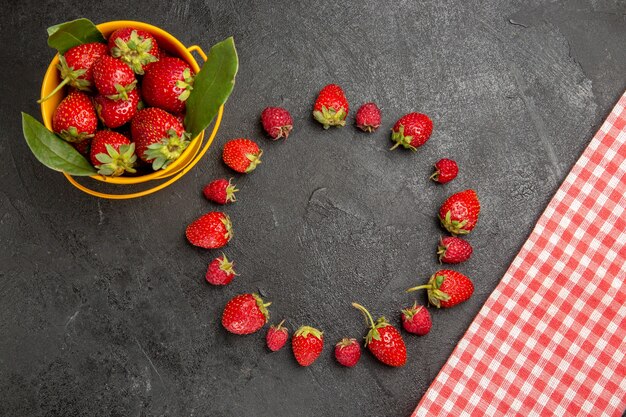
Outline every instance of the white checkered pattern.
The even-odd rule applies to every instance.
[[[548,205],[529,238],[498,285],[413,413],[413,417],[448,416],[460,417],[481,416],[569,416],[620,417],[626,408],[626,97],[625,93]]]

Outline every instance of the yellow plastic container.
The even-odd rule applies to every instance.
[[[69,182],[77,188],[84,192],[97,197],[112,199],[127,199],[141,197],[158,191],[170,185],[179,179],[195,166],[209,148],[218,131],[223,113],[222,105],[214,122],[212,130],[208,140],[204,141],[205,133],[201,133],[192,140],[187,148],[177,160],[173,162],[165,169],[139,176],[106,177],[98,174],[89,178],[111,184],[127,185],[162,180],[158,185],[150,187],[142,191],[132,193],[108,194],[93,190],[78,182],[71,176],[64,173]],[[198,45],[186,47],[177,39],[167,32],[157,27],[142,22],[130,21],[113,21],[96,25],[106,38],[116,29],[129,26],[147,31],[155,37],[160,47],[187,62],[197,74],[200,68],[191,52],[196,52],[206,62],[207,56]],[[59,62],[59,55],[57,54],[50,63],[43,80],[41,91],[41,98],[47,97],[61,81],[56,67]],[[43,122],[48,129],[52,130],[52,114],[64,96],[63,91],[59,92],[41,104]]]

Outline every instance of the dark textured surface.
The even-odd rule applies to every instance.
[[[0,172],[1,199],[0,222],[0,415],[69,416],[87,415],[302,416],[406,416],[412,410],[523,243],[538,216],[625,87],[626,1],[533,1],[359,2],[352,6],[333,2],[275,2],[187,1],[154,3],[123,1],[86,6],[76,1],[42,2],[10,0],[0,21],[2,64],[0,90],[3,168]],[[41,166],[30,154],[21,136],[19,110],[39,116],[36,100],[44,71],[53,54],[45,42],[45,27],[83,15],[98,22],[127,18],[146,21],[168,30],[186,44],[209,45],[234,34],[240,55],[240,73],[215,144],[197,167],[169,189],[141,200],[113,202],[92,198],[72,188],[63,177]],[[459,267],[477,283],[474,298],[451,311],[433,311],[434,330],[424,338],[407,337],[409,362],[403,369],[386,369],[366,354],[357,368],[348,371],[334,364],[330,346],[343,336],[363,336],[363,319],[349,304],[355,300],[398,323],[398,309],[414,300],[402,290],[425,279],[438,268],[433,252],[440,232],[434,216],[445,196],[468,187],[477,189],[484,207],[479,225],[469,238],[475,249],[474,259]],[[239,201],[226,209],[233,219],[236,236],[224,252],[236,261],[240,276],[227,288],[210,288],[202,279],[212,253],[188,246],[183,236],[186,224],[213,207],[201,197],[200,189],[209,179],[231,173],[218,161],[222,142],[239,135],[257,139],[265,151],[264,163],[251,175],[237,178]],[[263,347],[264,332],[246,337],[229,336],[218,323],[223,305],[234,294],[258,289],[272,302],[273,322],[286,317],[291,330],[304,323],[324,329],[327,347],[318,363],[299,369],[288,348],[270,355]],[[379,132],[367,136],[350,127],[324,131],[309,116],[317,90],[329,81],[342,84],[354,109],[372,99],[383,109],[384,123]],[[416,153],[389,152],[388,129],[399,116],[414,109],[430,114],[436,127],[430,142]],[[295,131],[287,142],[273,143],[262,137],[257,117],[266,105],[285,105],[295,117]],[[444,187],[428,182],[432,163],[443,156],[456,159],[462,169],[458,178]]]

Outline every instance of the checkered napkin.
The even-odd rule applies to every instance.
[[[621,416],[626,407],[626,97],[625,93],[565,180],[541,217],[530,236],[497,287],[487,301],[413,413],[413,417],[448,416],[460,417],[473,416]]]

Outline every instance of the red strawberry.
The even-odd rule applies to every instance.
[[[128,94],[128,100],[112,100],[103,95],[99,95],[94,98],[95,107],[99,118],[106,127],[111,128],[116,128],[125,124],[131,120],[137,112],[140,99],[140,97],[137,89],[133,89]]]
[[[235,273],[234,268],[234,263],[228,260],[228,259],[223,253],[222,256],[215,258],[209,265],[206,274],[206,281],[213,285],[226,285],[230,283],[237,274]]]
[[[223,247],[229,242],[233,235],[232,228],[232,224],[228,215],[220,212],[209,212],[196,220],[187,227],[186,232],[186,236],[188,240],[192,245],[208,249],[215,249]]]
[[[369,102],[362,105],[357,111],[355,118],[357,127],[365,132],[372,132],[378,128],[381,124],[381,112],[377,105],[373,102]]]
[[[180,58],[164,58],[152,64],[146,72],[142,82],[142,95],[147,105],[160,108],[171,113],[182,113],[185,109],[185,102],[189,96],[193,87],[194,75],[190,66]]]
[[[400,118],[396,123],[392,129],[392,134],[391,138],[396,144],[391,148],[392,150],[399,146],[410,149],[414,151],[425,143],[429,139],[433,129],[433,124],[431,120],[427,115],[419,113],[409,113]]]
[[[136,145],[136,150],[137,154],[144,162],[151,163],[154,170],[163,169],[179,157],[189,144],[188,135],[184,130],[183,125],[172,115],[163,110],[156,108],[148,108],[138,111],[131,121],[131,132],[133,140]]]
[[[408,289],[407,292],[416,291],[422,289],[427,289],[428,293],[429,303],[437,307],[444,307],[445,308],[452,307],[469,299],[473,293],[474,289],[472,281],[466,276],[456,271],[443,269],[437,272],[432,276],[427,284]]]
[[[236,201],[235,192],[239,191],[235,186],[235,185],[231,183],[232,179],[228,180],[222,178],[213,181],[204,187],[203,192],[204,196],[209,200],[222,205],[232,202]]]
[[[296,361],[302,366],[310,366],[319,357],[323,349],[323,333],[317,329],[309,326],[302,326],[297,330],[292,338],[292,348]]]
[[[269,318],[269,314],[267,307],[272,303],[264,303],[262,299],[256,294],[241,294],[231,299],[225,306],[222,316],[222,324],[225,329],[234,334],[243,335],[254,333],[263,327]]]
[[[67,85],[82,91],[91,91],[91,87],[93,83],[93,63],[102,56],[107,54],[108,50],[107,45],[100,43],[88,43],[76,46],[66,51],[64,55],[59,56],[59,64],[57,65],[62,81],[48,96],[38,101],[39,103],[45,101],[54,95],[62,88]]]
[[[104,55],[94,62],[93,69],[93,76],[96,87],[101,94],[106,96],[111,99],[116,100],[120,99],[127,100],[129,92],[135,88],[137,81],[135,75],[130,67],[121,61],[110,56]]]
[[[335,346],[335,357],[338,363],[344,366],[348,367],[352,367],[356,365],[360,359],[361,353],[360,345],[358,343],[355,338],[345,338],[338,342]]]
[[[92,164],[99,169],[98,173],[107,176],[118,176],[123,174],[124,172],[135,173],[134,167],[137,158],[135,154],[135,145],[130,142],[128,138],[121,134],[113,131],[105,130],[101,130],[96,133],[91,143],[90,158]]]
[[[430,314],[424,306],[418,306],[415,302],[413,306],[402,310],[402,320],[403,328],[408,332],[422,336],[428,334],[432,327],[432,322]]]
[[[478,220],[480,209],[480,203],[474,190],[470,189],[454,194],[445,201],[440,208],[439,213],[439,218],[443,227],[451,233],[455,235],[462,234],[468,234],[475,226]]]
[[[445,237],[440,240],[437,252],[440,262],[454,264],[463,262],[467,260],[471,257],[473,250],[469,242],[457,237]]]
[[[447,183],[457,177],[458,171],[458,165],[454,160],[443,158],[438,161],[435,165],[435,171],[430,178],[436,182],[443,184]]]
[[[286,343],[289,336],[287,328],[283,327],[284,320],[274,327],[274,325],[270,326],[266,335],[266,343],[268,348],[273,352],[280,350]]]
[[[327,129],[331,126],[344,126],[349,110],[349,105],[341,87],[335,84],[328,84],[320,92],[314,105],[313,115],[316,120],[323,125],[324,129]]]
[[[224,145],[222,158],[226,165],[237,172],[242,173],[248,173],[254,170],[257,165],[261,163],[261,158],[263,151],[259,149],[258,145],[251,140],[243,138],[240,138],[231,140]]]
[[[281,138],[287,139],[293,127],[293,121],[291,115],[286,109],[279,107],[266,107],[261,114],[261,119],[262,125],[266,133],[274,140]]]
[[[151,64],[159,60],[160,54],[159,48],[156,40],[149,32],[139,29],[128,27],[118,29],[111,34],[108,41],[108,46],[113,57],[118,58],[127,64],[136,74],[143,74]]]
[[[402,366],[406,363],[407,355],[405,343],[400,333],[395,327],[388,323],[384,317],[379,318],[375,323],[370,313],[362,305],[355,303],[351,305],[362,312],[370,326],[370,330],[365,338],[365,344],[373,355],[381,362],[389,366],[398,367]]]
[[[64,139],[69,142],[80,142],[87,138],[93,137],[97,128],[98,119],[93,105],[89,97],[84,93],[77,91],[73,91],[64,98],[57,107],[54,112],[52,120],[53,131],[57,133]]]

